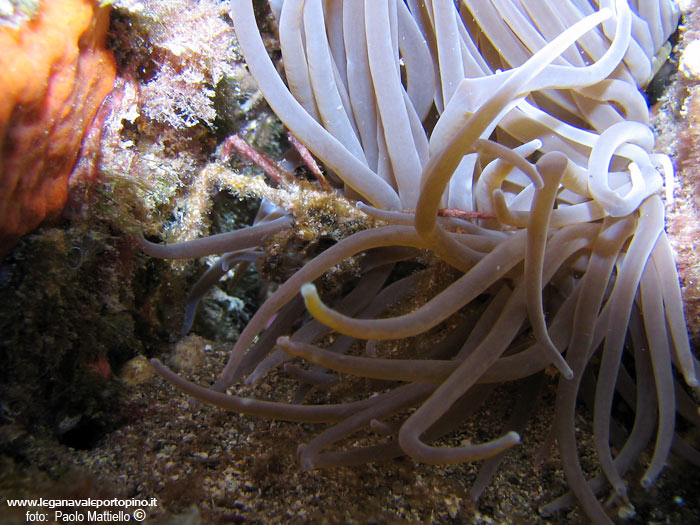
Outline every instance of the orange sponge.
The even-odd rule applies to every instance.
[[[18,27],[0,27],[0,170],[0,256],[4,255],[22,235],[35,228],[45,219],[54,219],[59,215],[67,199],[68,179],[77,159],[84,133],[88,129],[103,98],[110,92],[116,73],[114,58],[104,45],[109,24],[109,9],[98,7],[94,0],[43,0],[35,16]]]

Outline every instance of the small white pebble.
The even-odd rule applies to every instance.
[[[618,510],[618,517],[623,520],[628,520],[634,518],[636,514],[635,508],[629,503],[627,503]]]
[[[676,0],[676,2],[682,13],[684,13],[684,14],[689,12],[693,6],[695,0]]]
[[[680,61],[680,68],[688,78],[700,78],[700,40],[694,40],[689,43],[684,51]]]
[[[205,339],[195,335],[191,334],[178,342],[170,361],[171,366],[178,372],[187,372],[196,370],[200,368],[204,362],[205,358],[204,348],[207,344]]]
[[[8,18],[14,14],[14,7],[9,0],[0,0],[0,16],[6,17]]]
[[[444,500],[449,515],[454,521],[459,513],[460,507],[460,498],[451,496],[446,496]]]
[[[155,373],[150,363],[146,357],[142,355],[138,355],[125,363],[120,372],[119,378],[126,384],[132,386],[140,385],[148,382],[154,377]]]

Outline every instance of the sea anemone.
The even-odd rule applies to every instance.
[[[611,522],[597,495],[610,485],[619,503],[628,504],[624,477],[656,434],[651,458],[640,483],[652,487],[672,450],[698,464],[700,454],[674,432],[677,413],[694,426],[700,424],[692,390],[699,388],[698,364],[690,349],[675,264],[664,229],[664,203],[659,193],[666,180],[666,199],[671,198],[672,167],[667,156],[655,152],[647,105],[640,91],[652,78],[680,15],[673,1],[641,2],[621,0],[534,2],[519,0],[464,1],[458,10],[452,0],[337,2],[290,0],[271,3],[278,21],[285,82],[268,55],[259,32],[251,0],[231,3],[231,14],[242,53],[267,102],[291,132],[319,158],[342,193],[381,225],[353,233],[306,263],[270,296],[240,335],[219,378],[210,389],[193,384],[153,360],[157,372],[191,396],[232,411],[295,421],[335,423],[298,450],[303,469],[354,464],[406,455],[427,463],[456,463],[487,459],[470,495],[476,500],[508,449],[519,442],[537,390],[529,381],[519,381],[522,399],[500,437],[484,443],[447,446],[429,444],[457,427],[487,400],[493,385],[536,376],[552,365],[559,373],[555,414],[551,428],[572,493],[593,522]],[[238,252],[263,245],[263,237],[289,227],[290,215],[241,230],[168,247],[141,241],[147,253],[164,258]],[[225,392],[242,378],[252,385],[279,365],[301,384],[291,403],[252,399]],[[333,404],[302,404],[309,391],[336,384],[344,374],[384,381],[360,398]],[[345,260],[360,254],[355,287],[328,308],[312,283]],[[574,420],[579,399],[590,407],[600,475],[587,481],[578,457]],[[377,342],[433,334],[441,326],[440,339],[424,354],[377,356]],[[439,275],[446,282],[428,301],[405,313],[418,285]],[[635,412],[631,428],[612,427],[614,395],[619,395]],[[369,427],[376,442],[325,451],[348,436]],[[541,510],[548,515],[573,503],[569,493]],[[357,340],[366,340],[365,355],[345,355]],[[423,269],[410,273],[402,261],[421,260]],[[213,275],[221,275],[236,256],[228,254]],[[293,356],[317,365],[308,369],[287,362]],[[297,327],[305,306],[314,318]]]

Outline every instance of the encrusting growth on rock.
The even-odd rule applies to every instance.
[[[78,157],[83,136],[91,124],[103,98],[111,91],[116,69],[112,53],[104,47],[109,23],[109,8],[100,7],[94,0],[52,0],[42,2],[34,17],[20,22],[17,26],[0,24],[0,127],[0,255],[5,254],[21,236],[35,228],[45,219],[56,219],[67,201],[68,180]]]

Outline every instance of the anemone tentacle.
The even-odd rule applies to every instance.
[[[651,461],[640,482],[651,487],[672,450],[692,459],[700,454],[676,435],[676,413],[697,427],[697,409],[676,378],[682,376],[689,388],[698,388],[700,368],[689,343],[677,273],[664,227],[664,207],[658,192],[673,179],[670,158],[655,151],[647,105],[641,92],[657,68],[656,57],[678,24],[679,10],[672,0],[593,0],[589,1],[464,0],[459,10],[452,0],[358,1],[285,0],[277,10],[284,79],[267,53],[256,23],[252,0],[236,0],[230,10],[242,52],[269,105],[291,132],[322,162],[341,192],[371,219],[386,223],[350,235],[309,261],[275,290],[241,333],[218,380],[208,390],[179,377],[156,361],[156,371],[184,392],[228,410],[290,420],[334,423],[298,452],[304,469],[387,459],[403,454],[427,463],[456,463],[489,458],[471,493],[477,498],[505,454],[527,430],[527,410],[510,418],[499,439],[449,448],[433,443],[484,404],[496,384],[528,378],[519,388],[533,399],[550,364],[560,371],[551,430],[572,492],[542,508],[544,515],[571,506],[576,498],[594,523],[612,523],[599,497],[607,485],[623,503],[628,498],[624,476],[641,457],[656,431]],[[194,257],[225,252],[224,259],[194,287],[189,310],[230,261],[257,257],[262,236],[294,227],[291,215],[241,231],[168,248],[141,241],[146,252],[159,257]],[[277,367],[300,383],[291,403],[261,401],[223,393],[247,376],[248,387],[259,383]],[[380,380],[383,390],[366,389],[363,400],[324,405],[302,405],[309,393],[334,388],[347,374]],[[575,419],[579,400],[593,409],[593,439],[602,473],[587,481],[578,456]],[[365,253],[365,264],[356,265],[355,292],[320,297],[316,284],[342,261]],[[612,435],[613,397],[619,393],[636,417],[624,437]],[[376,441],[344,448],[336,444],[367,428]],[[422,269],[406,277],[404,261],[411,260]],[[427,350],[420,345],[440,330],[441,339]],[[583,375],[595,385],[593,401],[585,393]],[[301,294],[313,321],[303,321]]]

